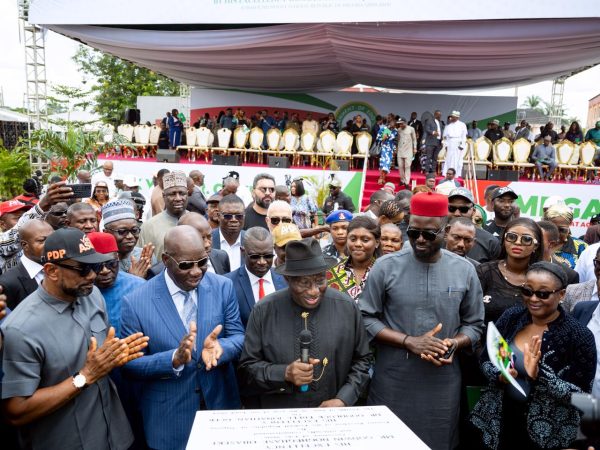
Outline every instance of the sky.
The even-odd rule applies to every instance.
[[[0,42],[2,42],[2,58],[0,62],[0,86],[5,106],[16,107],[23,106],[26,87],[24,50],[19,25],[16,0],[0,0]],[[77,66],[71,59],[78,47],[79,43],[50,31],[46,34],[46,74],[49,85],[59,84],[77,87],[85,87],[83,74],[79,73]],[[600,93],[600,65],[567,79],[563,99],[568,117],[578,117],[584,127],[587,120],[588,100]],[[524,102],[527,96],[536,95],[549,102],[551,98],[552,83],[551,80],[518,87],[519,106]],[[515,87],[510,88],[462,91],[452,91],[456,94],[479,95],[515,95]]]

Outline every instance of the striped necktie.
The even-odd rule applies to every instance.
[[[191,292],[181,290],[180,292],[184,297],[184,302],[183,309],[181,315],[181,319],[187,332],[189,333],[189,326],[190,322],[196,320],[196,305],[191,295]]]

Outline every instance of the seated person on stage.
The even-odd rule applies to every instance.
[[[369,381],[368,371],[372,360],[366,333],[358,307],[348,296],[327,287],[326,271],[335,262],[324,257],[317,240],[309,238],[287,243],[285,263],[274,270],[285,276],[289,286],[266,297],[254,306],[248,322],[245,341],[239,366],[241,384],[240,391],[258,395],[261,408],[328,407],[354,406]],[[306,363],[301,361],[302,352],[298,343],[299,339],[307,343]]]
[[[543,140],[542,144],[536,146],[532,155],[532,159],[536,167],[542,181],[544,181],[552,179],[553,173],[557,166],[555,149],[552,145],[551,141],[552,139],[550,135],[546,135]],[[543,169],[543,165],[549,165],[549,172],[545,173]]]

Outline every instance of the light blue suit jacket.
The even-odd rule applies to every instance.
[[[242,350],[244,338],[244,331],[240,318],[238,304],[232,282],[221,276],[206,272],[197,289],[198,306],[197,325],[198,329],[196,347],[191,360],[179,374],[172,368],[172,357],[186,331],[169,292],[163,272],[123,299],[121,325],[123,336],[140,331],[150,338],[144,356],[123,366],[125,376],[143,381],[140,404],[147,443],[152,449],[185,449],[196,413],[204,399],[207,409],[235,409],[241,407],[234,366]],[[223,351],[217,367],[207,372],[201,358],[201,352],[204,339],[219,323],[224,326],[219,338]]]
[[[241,319],[244,327],[246,327],[251,311],[255,304],[255,300],[249,276],[245,265],[242,265],[239,269],[224,275],[226,277],[232,280],[237,295]],[[271,268],[271,275],[275,291],[278,291],[287,287],[287,283],[284,277],[278,274]]]

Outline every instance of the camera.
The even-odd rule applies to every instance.
[[[573,393],[571,399],[571,405],[576,407],[582,412],[582,416],[580,428],[580,432],[586,436],[585,446],[586,450],[590,446],[594,446],[596,449],[600,448],[600,399],[596,398],[589,394],[577,393]]]

